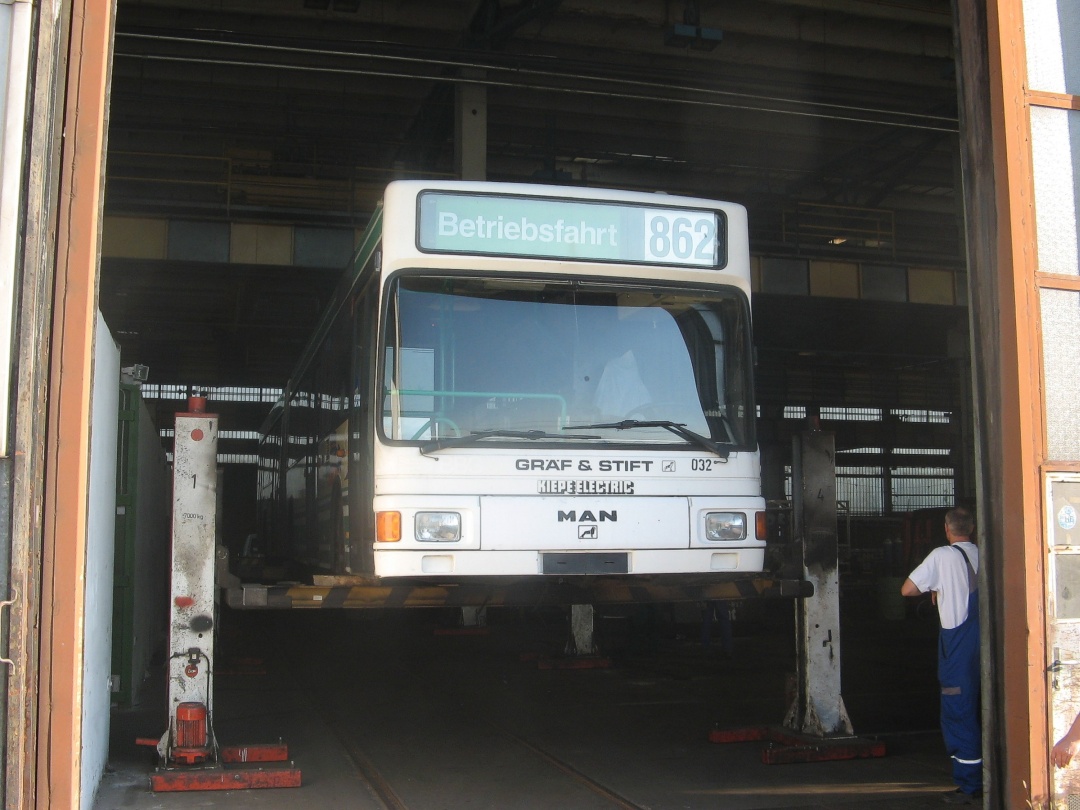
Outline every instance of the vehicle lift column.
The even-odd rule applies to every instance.
[[[217,528],[217,415],[205,413],[206,401],[201,397],[191,397],[188,412],[176,414],[173,459],[173,482],[168,681],[168,729],[159,740],[138,740],[140,744],[155,745],[161,761],[149,780],[152,791],[225,790],[300,786],[301,772],[290,766],[264,765],[289,759],[285,744],[220,747],[213,731],[213,679],[215,660],[214,642],[217,629],[216,566]]]
[[[813,588],[813,595],[796,600],[797,667],[795,696],[782,726],[712,731],[710,740],[717,743],[767,739],[770,744],[761,752],[764,764],[825,761],[885,756],[884,742],[855,737],[841,693],[841,657],[839,615],[839,581],[834,434],[811,429],[793,437],[792,486],[796,547],[801,550],[801,575]]]

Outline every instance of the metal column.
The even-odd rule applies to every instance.
[[[594,629],[595,613],[593,604],[575,604],[571,606],[570,619],[570,634],[566,648],[566,654],[572,656],[588,656],[597,654],[597,649],[594,639]]]
[[[459,178],[465,180],[487,180],[487,150],[488,104],[486,87],[478,83],[461,82],[455,85],[455,163]],[[473,69],[463,69],[462,76],[466,79],[484,79],[484,72]]]
[[[884,742],[854,737],[842,696],[839,611],[838,541],[834,441],[832,434],[814,430],[793,437],[792,483],[795,550],[801,559],[801,574],[805,592],[813,592],[796,600],[797,634],[797,674],[795,696],[782,727],[764,726],[735,729],[715,729],[708,739],[717,743],[765,740],[770,744],[761,752],[764,764],[830,761],[885,756]]]
[[[841,690],[838,549],[834,443],[833,434],[810,430],[793,437],[793,507],[796,537],[802,544],[803,578],[814,586],[813,595],[796,602],[799,681],[798,694],[784,722],[786,727],[798,732],[818,736],[840,733],[852,734],[852,727],[845,708]]]
[[[608,668],[611,663],[610,659],[601,654],[595,642],[595,609],[593,604],[573,603],[570,607],[568,618],[568,635],[564,650],[563,656],[551,658],[542,656],[536,661],[540,669],[585,669]]]

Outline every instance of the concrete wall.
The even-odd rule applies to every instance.
[[[108,757],[111,694],[110,687],[112,637],[112,602],[116,491],[116,469],[120,368],[119,348],[99,312],[95,335],[90,441],[90,475],[87,522],[83,651],[81,771],[81,809],[90,810]]]

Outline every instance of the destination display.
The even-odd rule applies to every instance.
[[[568,199],[456,193],[431,191],[421,194],[418,205],[418,248],[427,252],[464,253],[539,258],[657,264],[718,269],[725,264],[724,218],[720,212],[704,209],[692,209]]]

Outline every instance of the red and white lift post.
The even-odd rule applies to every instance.
[[[188,411],[176,415],[174,444],[168,682],[169,727],[158,741],[142,741],[156,746],[160,761],[149,781],[153,791],[223,790],[301,786],[301,772],[290,765],[267,764],[288,761],[287,745],[281,744],[220,747],[213,731],[213,683],[217,621],[216,562],[217,544],[217,461],[218,415],[206,413],[206,398],[191,397]]]

